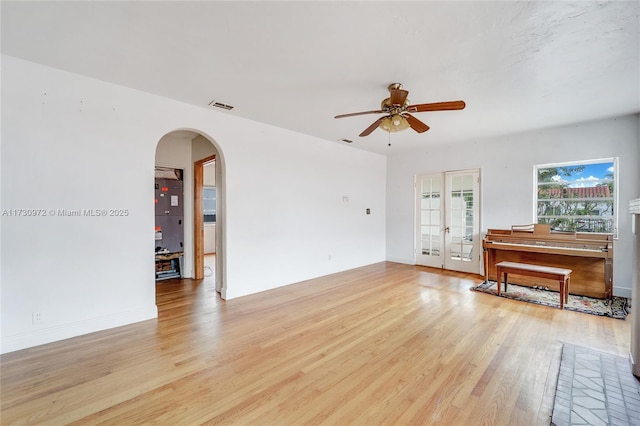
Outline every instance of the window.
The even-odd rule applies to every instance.
[[[203,205],[204,223],[216,223],[216,187],[212,186],[203,186]]]
[[[550,224],[553,230],[566,231],[591,232],[617,234],[617,189],[616,185],[617,171],[617,159],[604,159],[571,163],[539,165],[535,167],[536,187],[536,213],[537,223]]]

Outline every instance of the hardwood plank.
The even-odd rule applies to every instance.
[[[335,424],[549,424],[558,365],[563,340],[626,357],[629,348],[630,322],[610,319],[519,302],[468,290],[483,279],[479,276],[384,262],[228,301],[218,298],[213,281],[169,280],[156,284],[159,318],[0,356],[1,424],[144,424]]]

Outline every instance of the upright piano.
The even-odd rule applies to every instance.
[[[554,231],[546,224],[534,224],[532,225],[515,225],[510,229],[489,229],[483,241],[485,280],[497,280],[496,264],[502,261],[508,261],[571,269],[571,278],[570,293],[603,299],[612,298],[613,276],[613,235],[607,234]],[[529,286],[540,285],[558,291],[558,282],[513,274],[509,274],[509,282]]]

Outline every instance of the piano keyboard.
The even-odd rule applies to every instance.
[[[486,241],[485,244],[490,245],[495,245],[506,246],[513,249],[518,250],[518,248],[522,247],[524,251],[530,251],[523,248],[548,249],[556,250],[573,251],[579,251],[600,253],[608,251],[606,247],[595,248],[585,247],[569,247],[552,245],[542,244],[528,244],[512,243],[508,243],[493,241]]]

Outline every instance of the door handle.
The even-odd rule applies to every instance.
[[[448,225],[445,229],[445,232],[448,233],[450,232],[450,228]]]

